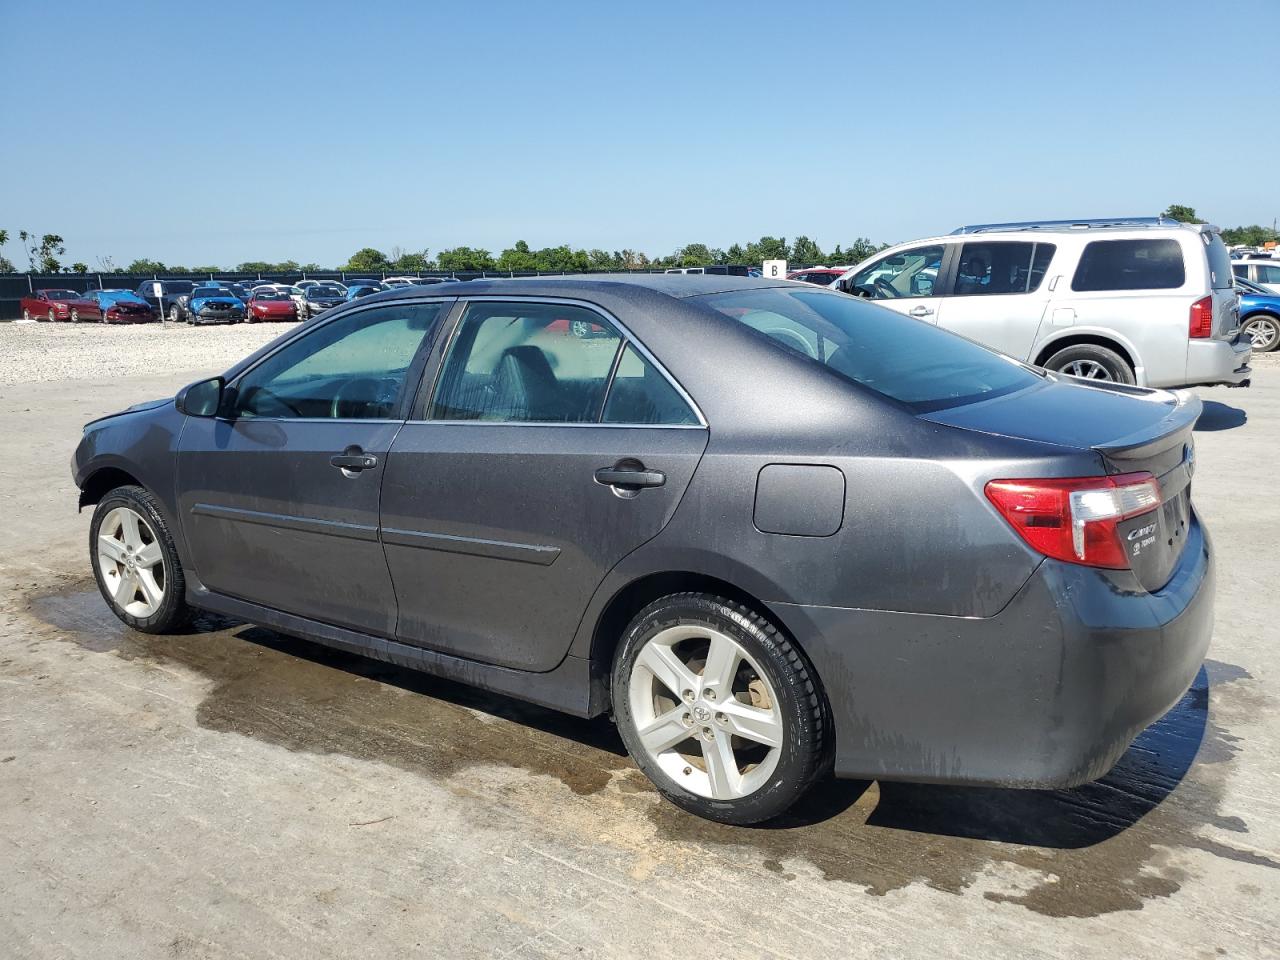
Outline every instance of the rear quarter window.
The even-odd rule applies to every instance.
[[[1144,238],[1131,240],[1095,240],[1086,245],[1072,280],[1071,290],[1079,292],[1137,290],[1176,289],[1185,283],[1185,267],[1181,246],[1176,240],[1168,238]]]

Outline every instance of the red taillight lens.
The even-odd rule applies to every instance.
[[[1161,503],[1159,484],[1151,474],[1143,472],[1116,476],[1063,479],[993,480],[985,486],[986,495],[1004,517],[1033,549],[1055,559],[1092,566],[1122,569],[1130,564],[1117,528],[1119,522],[1155,510]]]
[[[1191,304],[1189,318],[1189,338],[1208,338],[1212,336],[1213,320],[1213,301],[1212,296],[1207,296]]]

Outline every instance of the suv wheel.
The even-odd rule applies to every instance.
[[[1105,347],[1092,344],[1079,344],[1062,349],[1050,356],[1044,365],[1046,369],[1085,379],[1113,382],[1132,385],[1136,382],[1134,371],[1120,354]]]
[[[723,823],[746,825],[774,818],[792,806],[827,767],[830,736],[826,701],[810,665],[777,626],[744,606],[710,594],[686,593],[665,597],[645,607],[629,624],[615,659],[612,682],[614,712],[620,734],[633,759],[666,798],[687,811]]]
[[[89,544],[92,567],[100,591],[117,617],[133,629],[149,633],[165,633],[182,624],[189,614],[185,599],[185,579],[171,536],[154,497],[141,486],[118,487],[105,496],[95,509],[90,528]]]
[[[1275,350],[1280,341],[1280,317],[1264,314],[1258,314],[1249,318],[1243,325],[1243,332],[1250,337],[1254,351],[1261,353]]]
[[[181,318],[181,307],[177,304],[173,304],[169,306],[168,315],[169,322],[177,323]]]

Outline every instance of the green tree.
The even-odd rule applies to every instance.
[[[714,251],[705,244],[699,243],[693,243],[680,248],[675,254],[676,266],[684,267],[705,266],[710,265],[716,262],[716,251]]]
[[[162,273],[167,272],[168,268],[161,262],[148,259],[136,259],[125,268],[124,272],[128,274],[139,274],[156,275]]]
[[[385,271],[391,264],[385,254],[374,248],[367,247],[359,250],[350,257],[348,261],[342,269],[346,271],[365,272],[376,272]]]
[[[192,273],[207,274],[214,274],[222,272],[220,267],[216,266],[201,266],[192,268]]]
[[[786,260],[790,259],[790,248],[787,244],[785,238],[777,238],[770,236],[764,236],[758,241],[749,243],[745,249],[747,263],[761,263],[766,260],[777,259]]]
[[[0,273],[10,273],[15,272],[15,265],[0,253]],[[0,247],[2,247],[8,242],[8,231],[4,229],[0,229]]]
[[[746,250],[740,244],[734,243],[728,249],[725,253],[727,263],[738,264],[744,264],[747,260]]]
[[[496,264],[490,251],[480,248],[473,248],[463,246],[440,251],[438,258],[438,268],[443,271],[480,271],[496,269]]]
[[[854,264],[858,263],[879,251],[886,248],[888,244],[876,244],[867,238],[858,237],[843,255],[843,262]]]
[[[802,235],[797,237],[792,245],[790,259],[799,264],[817,264],[826,260],[823,252],[817,243],[806,236]]]
[[[504,249],[498,258],[496,264],[498,269],[508,271],[535,271],[540,269],[538,259],[525,240],[518,240],[512,247]]]
[[[87,273],[89,268],[88,265],[82,262],[76,262],[71,265],[70,270],[75,273],[83,275]]]
[[[1277,232],[1272,228],[1256,224],[1223,229],[1221,235],[1225,243],[1232,245],[1260,246],[1269,241],[1278,240]]]
[[[426,248],[419,252],[406,252],[395,258],[391,265],[396,271],[411,272],[418,272],[431,269],[431,263],[429,259],[429,252]]]
[[[1161,215],[1162,217],[1179,221],[1184,223],[1197,224],[1205,222],[1197,216],[1196,209],[1190,206],[1175,204],[1171,204],[1167,208]]]

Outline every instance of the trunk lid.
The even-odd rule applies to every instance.
[[[925,415],[924,419],[965,429],[1095,451],[1104,470],[1111,475],[1148,472],[1160,482],[1162,504],[1154,510],[1117,525],[1133,571],[1146,591],[1158,590],[1167,583],[1184,549],[1191,517],[1190,498],[1194,458],[1193,428],[1202,411],[1202,402],[1191,392],[1171,392],[1108,384],[1080,384],[1050,375],[1043,384],[1025,391]]]

